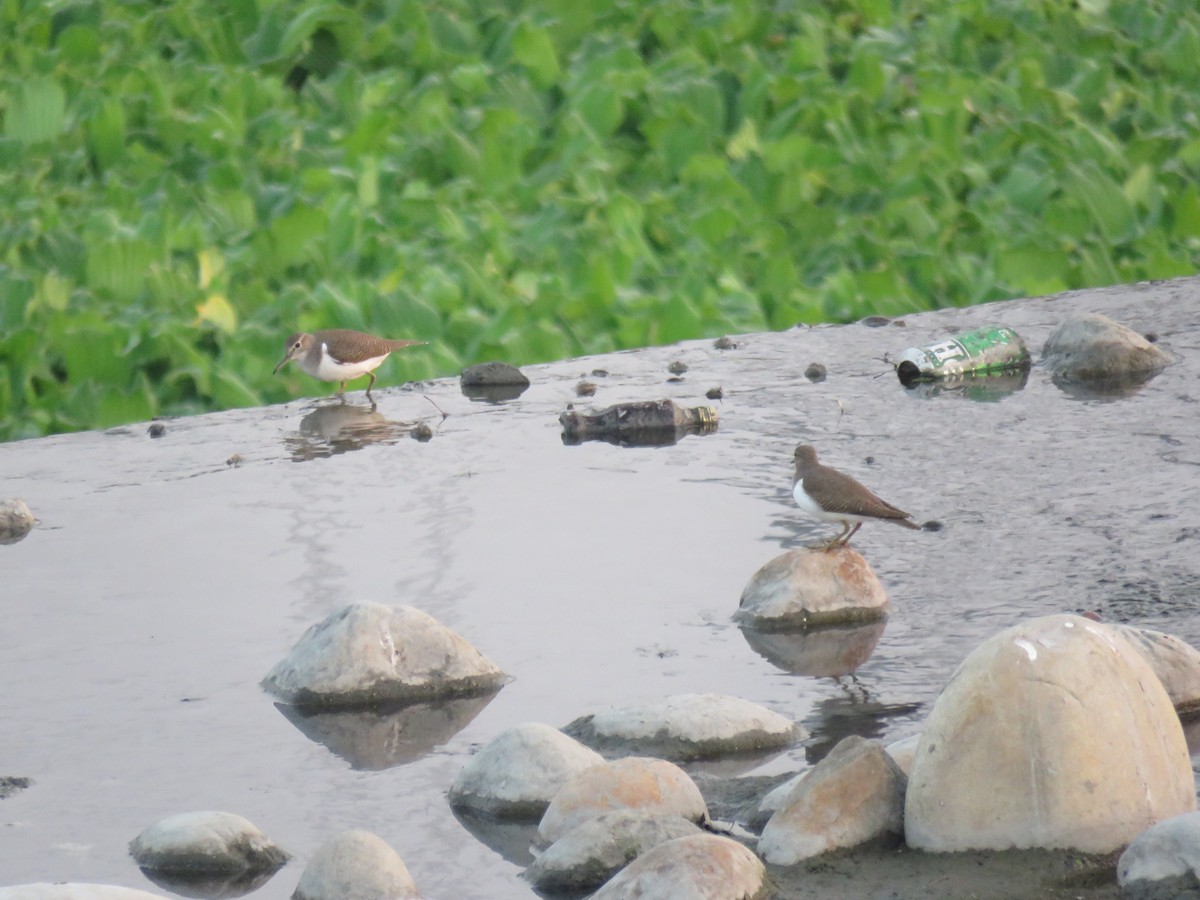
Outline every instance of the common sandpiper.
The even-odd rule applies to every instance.
[[[840,524],[843,530],[823,546],[827,549],[847,544],[864,522],[878,520],[892,522],[908,528],[920,530],[921,526],[913,522],[909,514],[882,500],[854,478],[819,463],[815,449],[811,445],[797,445],[794,456],[795,465],[793,495],[800,508],[819,521]]]
[[[366,392],[367,399],[372,401],[371,388],[377,380],[374,371],[393,351],[425,342],[410,340],[391,340],[352,330],[334,329],[305,333],[296,333],[288,337],[285,346],[285,356],[275,368],[275,373],[294,359],[307,374],[321,380],[339,383],[338,396],[342,396],[347,381],[366,375],[370,378]]]

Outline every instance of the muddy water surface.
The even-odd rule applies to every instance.
[[[770,774],[803,768],[847,733],[892,739],[914,732],[954,666],[986,637],[1030,615],[1082,610],[1200,640],[1200,281],[1186,281],[910,316],[905,325],[827,327],[736,337],[737,349],[718,351],[707,341],[527,368],[534,385],[517,399],[495,404],[468,400],[453,380],[379,391],[373,413],[358,392],[345,407],[327,399],[171,421],[163,438],[150,439],[144,426],[0,445],[0,497],[23,496],[42,522],[23,542],[0,548],[0,775],[31,776],[33,786],[0,804],[0,884],[76,879],[154,889],[128,858],[125,845],[146,825],[174,812],[218,808],[244,814],[297,857],[252,896],[289,897],[306,860],[324,839],[351,826],[374,830],[398,850],[428,898],[526,898],[520,846],[480,840],[448,809],[444,792],[469,755],[510,725],[531,720],[560,726],[585,713],[683,692],[725,692],[801,720],[813,737],[789,753],[724,770]],[[800,440],[920,520],[941,522],[937,533],[866,524],[855,540],[890,594],[893,609],[872,653],[852,677],[819,677],[792,670],[789,645],[744,635],[730,620],[747,579],[774,555],[831,533],[803,518],[790,497],[790,454]],[[459,631],[515,678],[492,698],[371,717],[304,719],[274,705],[257,683],[308,626],[347,601],[415,605]],[[1103,312],[1159,339],[1181,361],[1136,391],[1100,397],[1060,388],[1036,367],[1022,389],[988,395],[902,389],[883,357],[991,321],[1017,329],[1035,353],[1060,318],[1079,311]],[[569,402],[585,407],[660,398],[719,407],[720,430],[666,447],[564,446],[556,418]],[[578,401],[573,388],[583,375],[599,386],[594,398]],[[828,366],[828,380],[811,384],[802,374],[812,361]],[[410,439],[406,427],[421,420],[434,430],[429,442]],[[681,381],[668,382],[672,361],[689,366]],[[717,385],[724,400],[703,399]]]

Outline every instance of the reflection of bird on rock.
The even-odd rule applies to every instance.
[[[843,530],[826,544],[826,548],[846,544],[864,522],[878,520],[893,522],[908,528],[920,530],[920,526],[910,520],[910,515],[879,498],[855,479],[819,463],[815,449],[807,444],[796,447],[793,495],[800,508],[819,521],[841,524]]]
[[[275,368],[274,373],[294,359],[307,374],[321,380],[339,383],[338,397],[342,395],[347,381],[367,374],[370,379],[366,392],[367,400],[372,399],[370,390],[377,379],[373,372],[393,351],[425,342],[410,340],[389,340],[353,330],[336,329],[317,331],[313,333],[297,333],[289,336],[285,345],[285,356]]]

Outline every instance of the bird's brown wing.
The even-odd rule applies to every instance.
[[[827,485],[837,500],[829,506],[828,512],[844,513],[886,519],[894,519],[901,520],[910,518],[909,514],[881,499],[856,480],[835,470],[826,469],[820,476],[828,480]]]

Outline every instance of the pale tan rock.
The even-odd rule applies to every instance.
[[[679,837],[702,833],[697,825],[678,816],[649,813],[639,810],[622,809],[604,813],[581,824],[556,841],[530,865],[524,876],[541,892],[573,891],[595,887],[605,881],[635,858],[656,846]]]
[[[633,752],[678,760],[705,759],[782,749],[805,737],[805,731],[793,721],[760,705],[740,698],[715,694],[679,694],[639,706],[618,708],[582,717],[565,727],[566,733],[601,751]]]
[[[509,678],[467,640],[420,610],[406,606],[394,608],[375,603],[361,603],[344,606],[307,630],[284,660],[280,661],[262,681],[264,688],[287,703],[308,708],[333,708],[422,701],[493,690],[505,683]]]
[[[1138,652],[1142,654],[1161,681],[1177,712],[1183,714],[1200,710],[1200,651],[1176,636],[1150,629],[1144,629],[1123,625],[1112,625],[1116,630],[1129,641]]]
[[[402,859],[383,839],[369,831],[356,829],[340,833],[321,846],[307,864],[293,895],[293,900],[418,900],[421,896]]]
[[[449,799],[453,805],[478,810],[490,815],[510,819],[537,819],[543,814],[556,793],[573,776],[594,766],[604,764],[604,759],[597,753],[557,729],[541,723],[524,723],[504,731],[467,762],[450,787]]]
[[[899,834],[903,831],[904,775],[878,742],[852,736],[844,739],[799,782],[782,807],[769,820],[758,842],[758,853],[771,865],[789,866],[834,849],[853,846],[888,833]]]
[[[642,811],[676,815],[693,822],[699,822],[707,818],[707,809],[700,791],[688,775],[679,767],[661,759],[638,757],[630,757],[593,767],[571,778],[556,794],[539,823],[538,840],[544,844],[551,844],[582,823],[605,812],[618,809],[637,809]]]
[[[827,550],[803,548],[790,551],[768,562],[750,580],[743,592],[735,618],[739,624],[768,630],[849,623],[874,620],[886,616],[888,600],[882,585],[864,558],[849,546],[838,546]]]
[[[993,636],[968,656],[936,701],[922,731],[909,779],[905,811],[906,841],[914,848],[939,851],[1023,848],[1066,848],[1101,854],[1123,846],[1154,821],[1195,809],[1195,788],[1182,728],[1164,688],[1142,656],[1113,628],[1078,616],[1058,615],[1031,620]]]
[[[765,867],[752,851],[733,839],[709,834],[703,834],[669,840],[640,856],[591,896],[590,900],[726,900],[754,900],[766,894]]]

